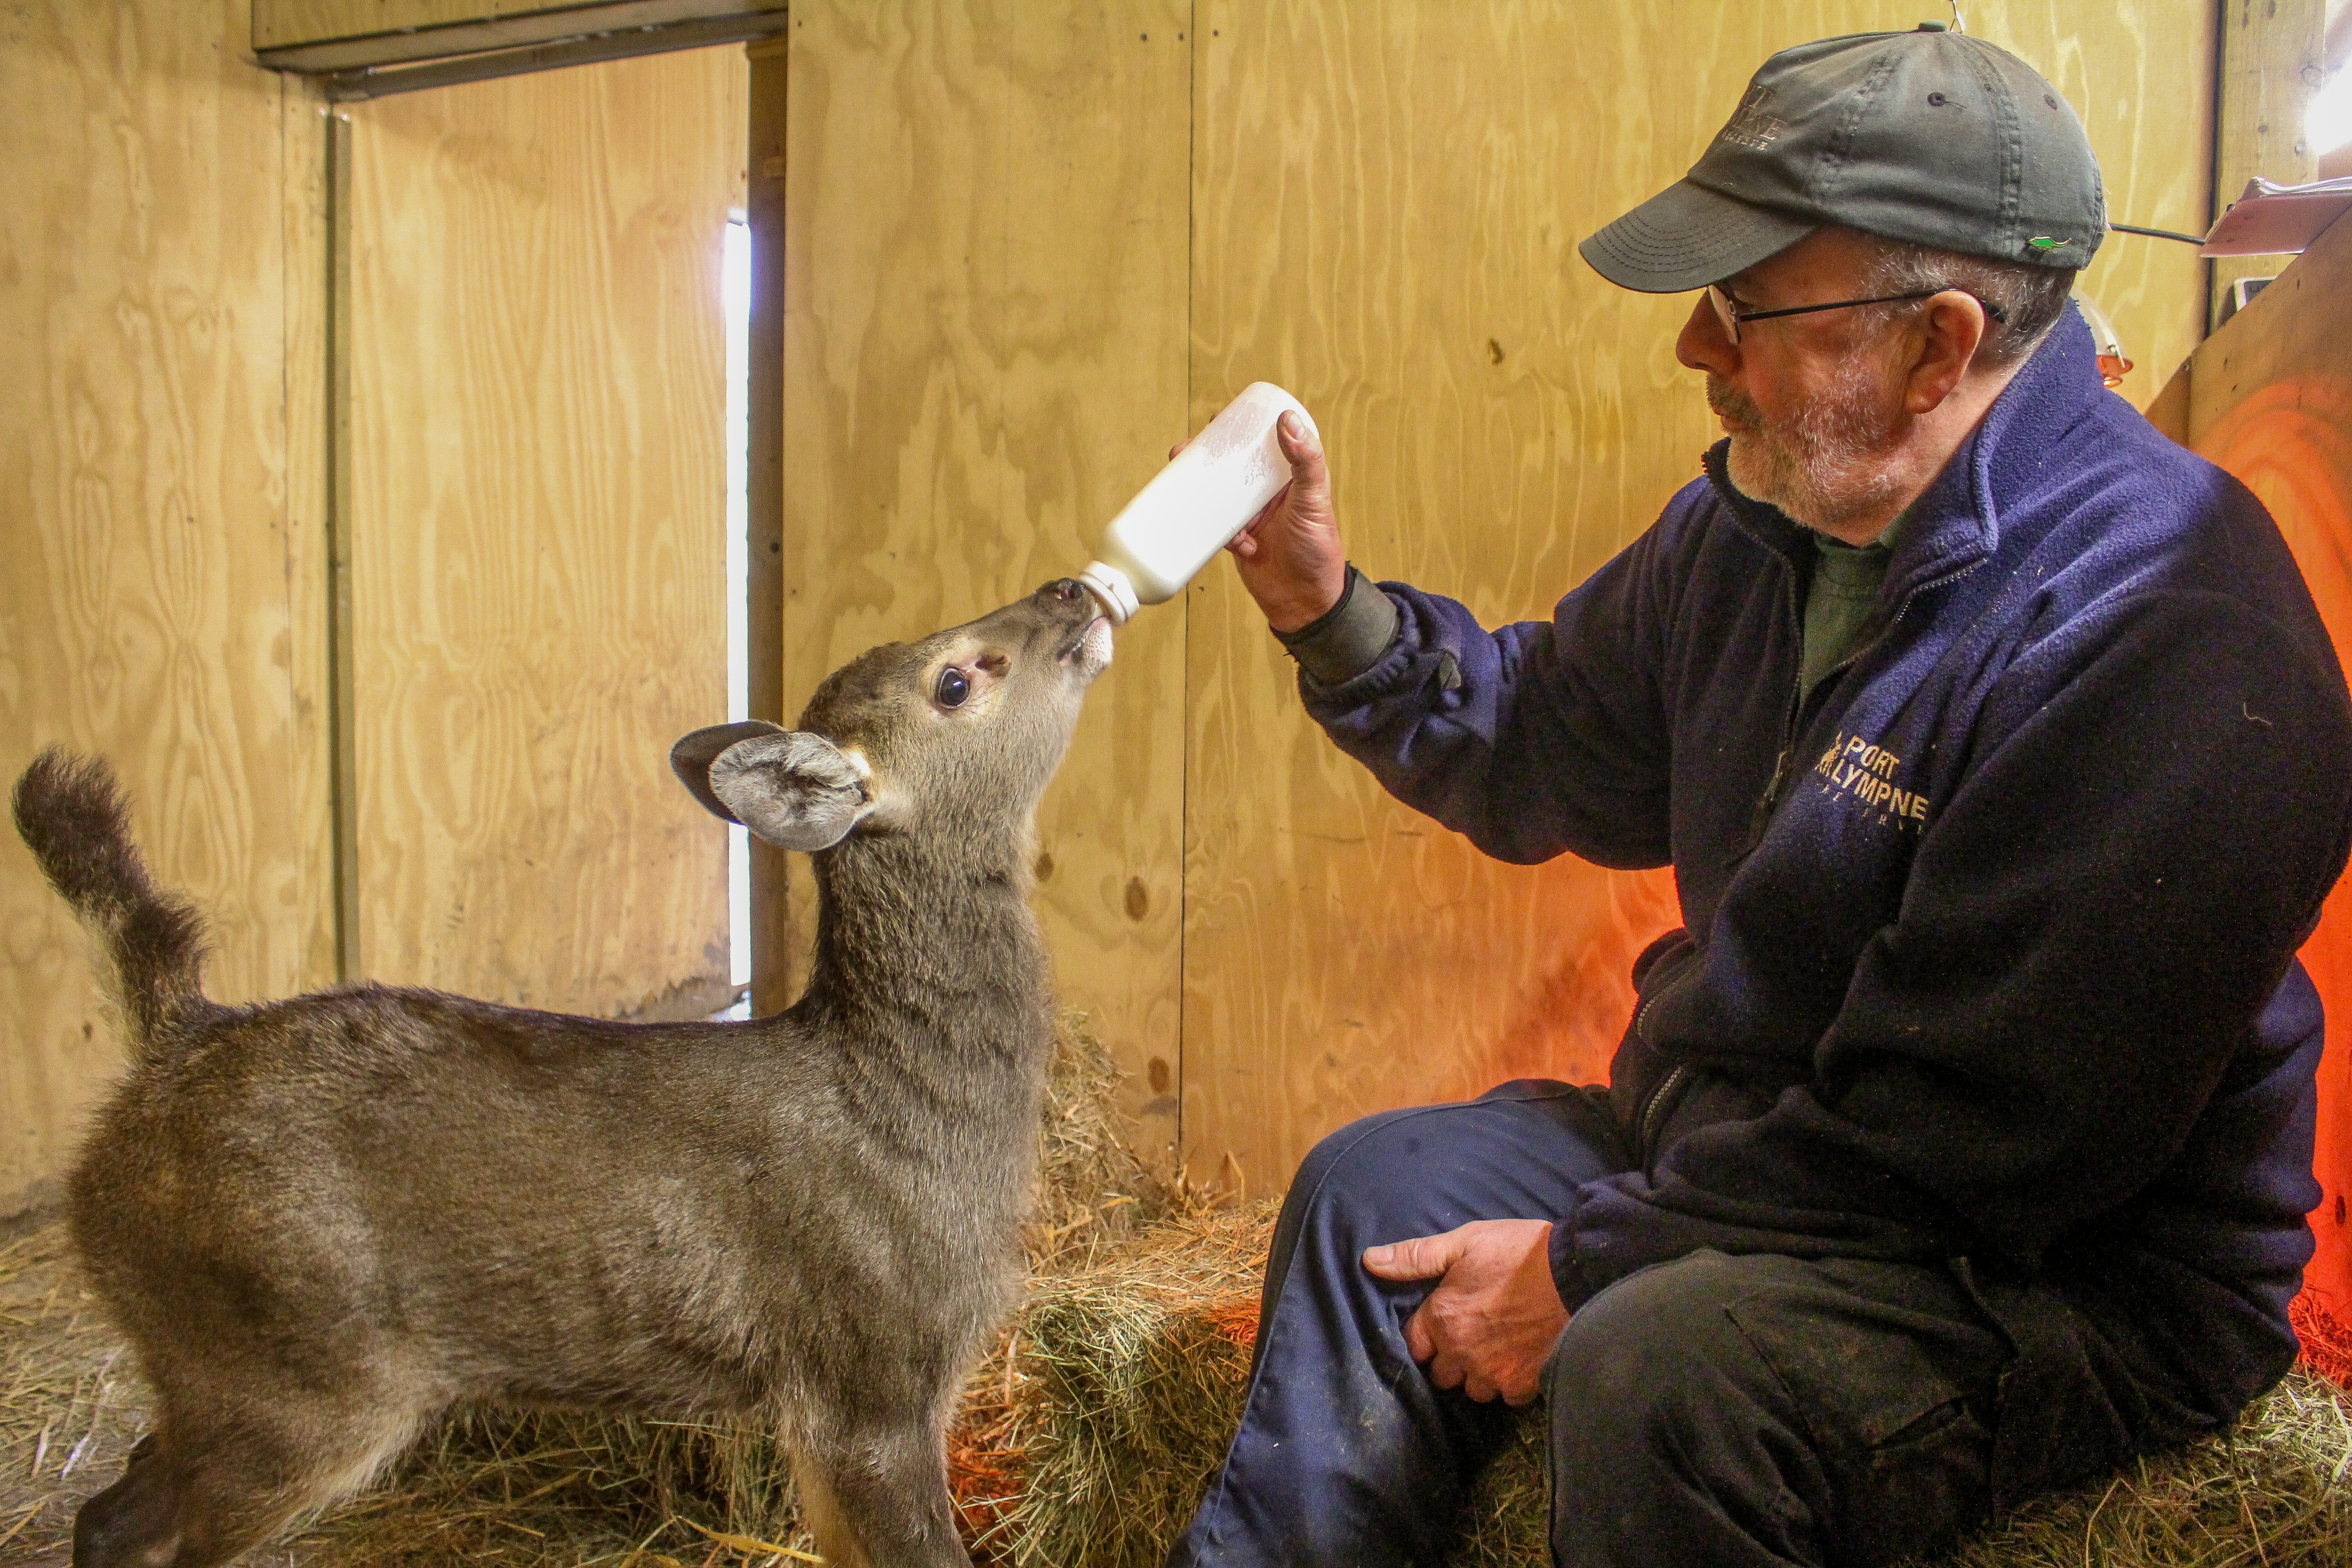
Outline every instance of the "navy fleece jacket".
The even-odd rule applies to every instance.
[[[2332,647],[2284,540],[2258,500],[2230,477],[2165,439],[2101,384],[2090,333],[2070,310],[1913,510],[1845,669],[1799,702],[1800,605],[1813,552],[1795,524],[1729,488],[1720,445],[1649,531],[1559,604],[1552,619],[1486,630],[1457,603],[1391,583],[1399,634],[1373,666],[1335,688],[1301,674],[1310,712],[1394,794],[1505,860],[1533,863],[1567,851],[1616,868],[1674,866],[1685,928],[1643,955],[1637,1013],[1612,1065],[1611,1094],[1644,1169],[1584,1187],[1553,1229],[1553,1275],[1570,1309],[1635,1269],[1695,1250],[1950,1261],[2074,1310],[2113,1342],[2090,1361],[2120,1360],[2189,1422],[2225,1420],[2293,1359],[2285,1310],[2307,1258],[2319,1000],[2293,955],[2345,864],[2352,819],[2352,707]]]

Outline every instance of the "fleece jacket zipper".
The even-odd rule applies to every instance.
[[[1958,582],[1985,565],[1985,558],[1979,557],[1948,573],[1908,589],[1895,612],[1878,632],[1835,664],[1815,683],[1814,691],[1827,691],[1853,667],[1890,639],[1919,595]],[[1807,704],[1800,673],[1800,689],[1791,709],[1783,747],[1766,795],[1759,804],[1748,850],[1752,852],[1788,786],[1793,784],[1796,770],[1790,766],[1797,735]]]

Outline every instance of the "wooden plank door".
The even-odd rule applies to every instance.
[[[368,977],[594,1015],[688,1014],[724,1001],[729,977],[724,831],[669,776],[667,748],[683,731],[726,717],[724,344],[719,288],[724,225],[741,196],[746,67],[741,48],[718,48],[423,91],[352,107],[351,366],[352,623],[360,967]]]

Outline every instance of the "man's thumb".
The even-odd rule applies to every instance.
[[[1276,424],[1277,443],[1295,469],[1321,460],[1322,455],[1319,440],[1310,430],[1306,420],[1294,411],[1286,410],[1278,417]]]
[[[1460,1247],[1453,1232],[1443,1236],[1420,1237],[1367,1248],[1362,1262],[1369,1272],[1388,1280],[1412,1280],[1434,1278],[1444,1274],[1459,1255]]]

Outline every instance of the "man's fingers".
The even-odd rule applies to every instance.
[[[1244,531],[1254,532],[1260,527],[1284,513],[1288,505],[1292,487],[1286,483],[1244,526]]]
[[[1426,1306],[1414,1313],[1406,1325],[1405,1333],[1406,1345],[1412,1359],[1417,1363],[1428,1363],[1436,1352],[1437,1348],[1426,1319]]]
[[[1462,1229],[1437,1236],[1419,1237],[1369,1248],[1363,1253],[1362,1262],[1368,1271],[1385,1279],[1403,1281],[1433,1278],[1444,1274],[1462,1254],[1464,1245]]]

